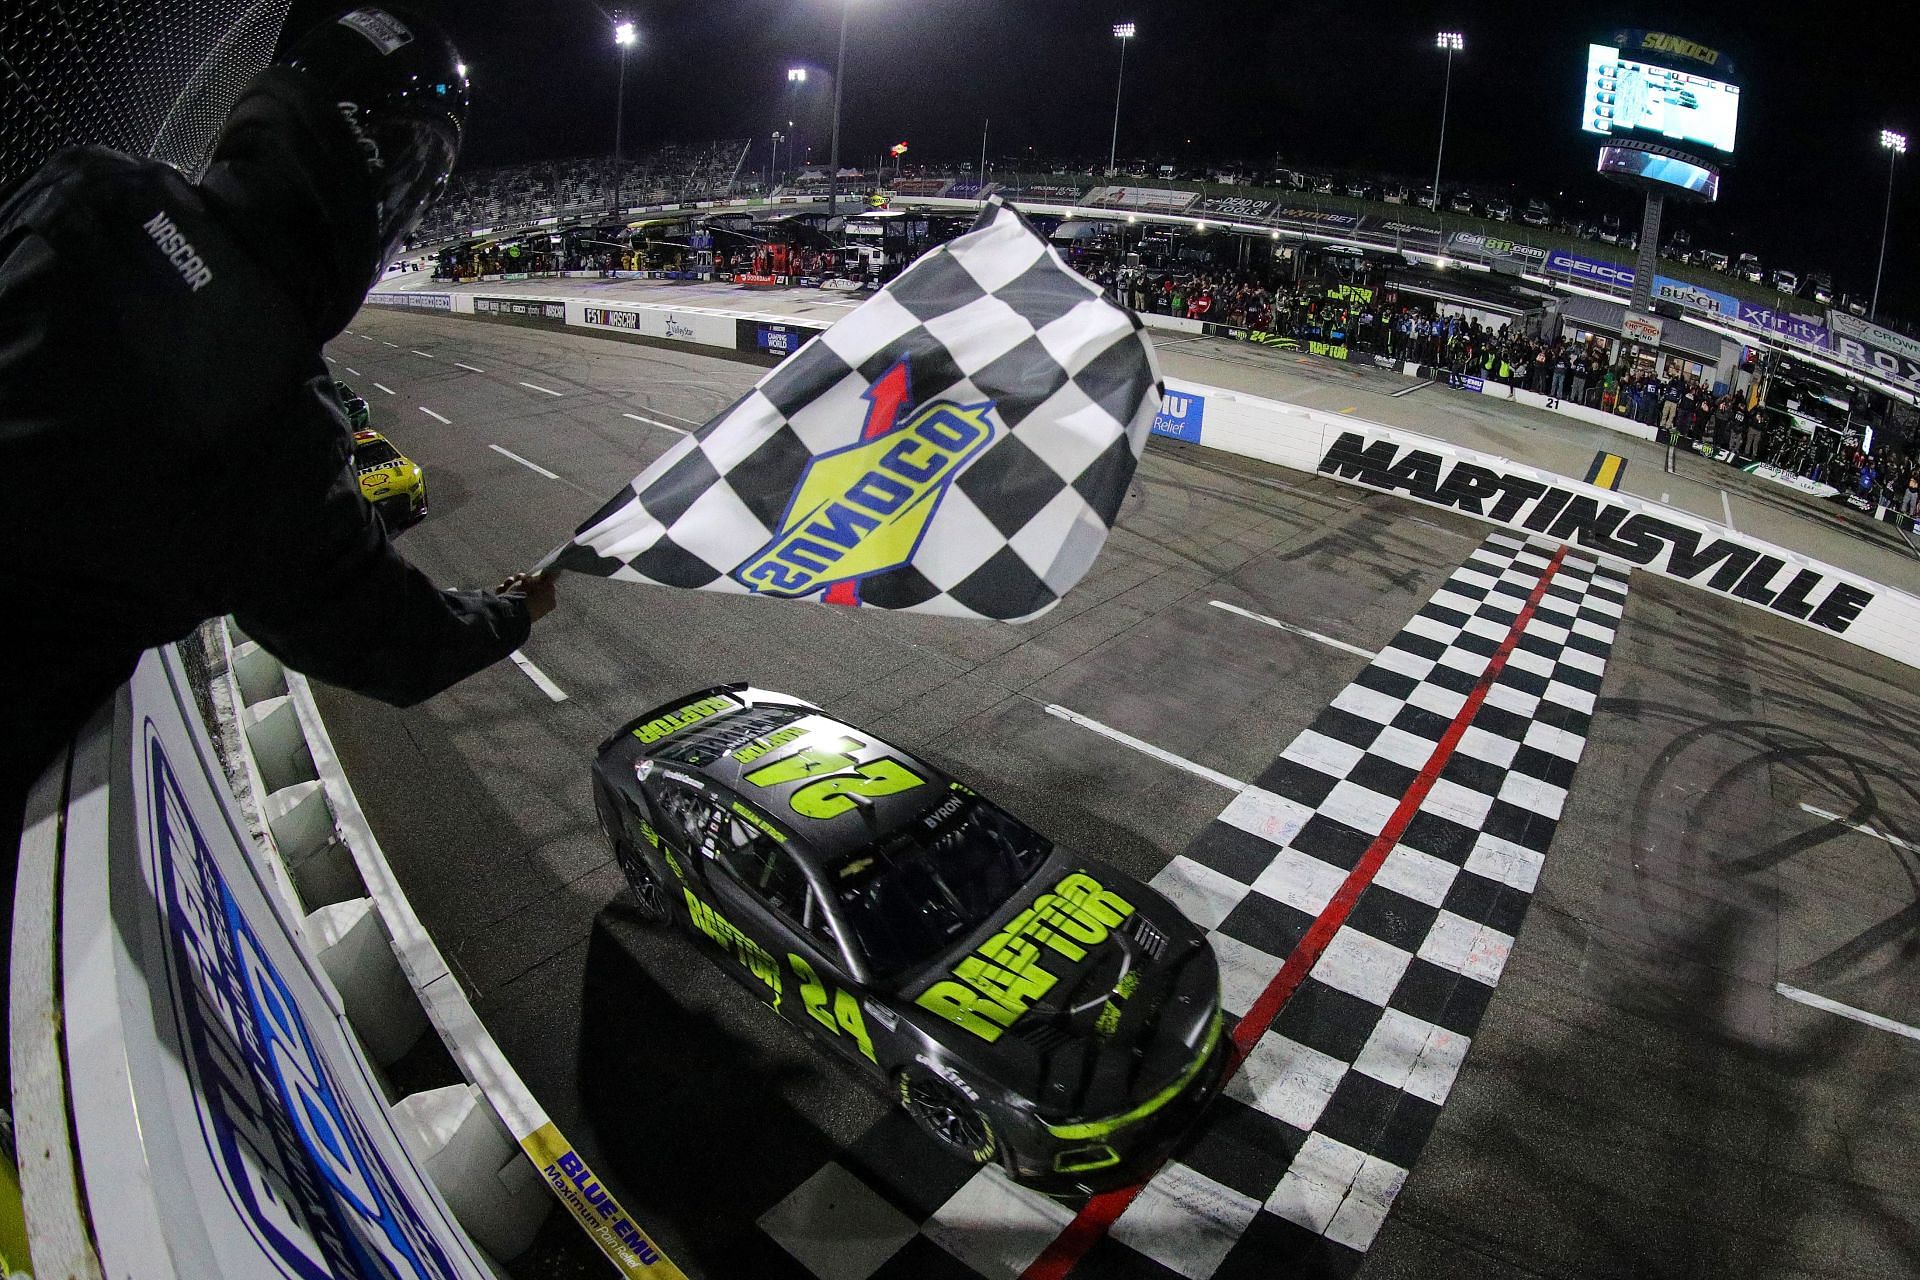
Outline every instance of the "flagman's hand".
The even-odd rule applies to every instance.
[[[496,588],[497,593],[504,595],[519,595],[525,599],[531,619],[536,622],[551,612],[557,602],[556,575],[552,573],[519,573],[511,576]]]

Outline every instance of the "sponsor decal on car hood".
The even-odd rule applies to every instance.
[[[1055,856],[1013,904],[904,994],[924,1013],[923,1024],[948,1023],[960,1033],[943,1038],[1036,1103],[1046,1115],[1077,1118],[1118,1114],[1165,1090],[1172,1081],[1192,1077],[1195,1058],[1206,1053],[1207,1028],[1218,1009],[1218,971],[1200,931],[1154,890],[1107,866]]]

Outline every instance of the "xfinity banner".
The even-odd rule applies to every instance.
[[[1741,323],[1768,330],[1801,343],[1823,349],[1828,347],[1828,330],[1815,319],[1777,311],[1772,308],[1741,300],[1738,316]]]

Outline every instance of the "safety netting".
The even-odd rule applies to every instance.
[[[162,160],[196,176],[222,121],[249,79],[270,60],[287,15],[288,0],[8,0],[0,5],[0,188],[34,169],[51,154],[69,145],[96,144]]]

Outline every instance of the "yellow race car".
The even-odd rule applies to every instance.
[[[419,465],[404,455],[382,434],[371,429],[353,432],[352,463],[365,498],[372,504],[390,533],[410,527],[424,518],[429,510],[423,471]]]

